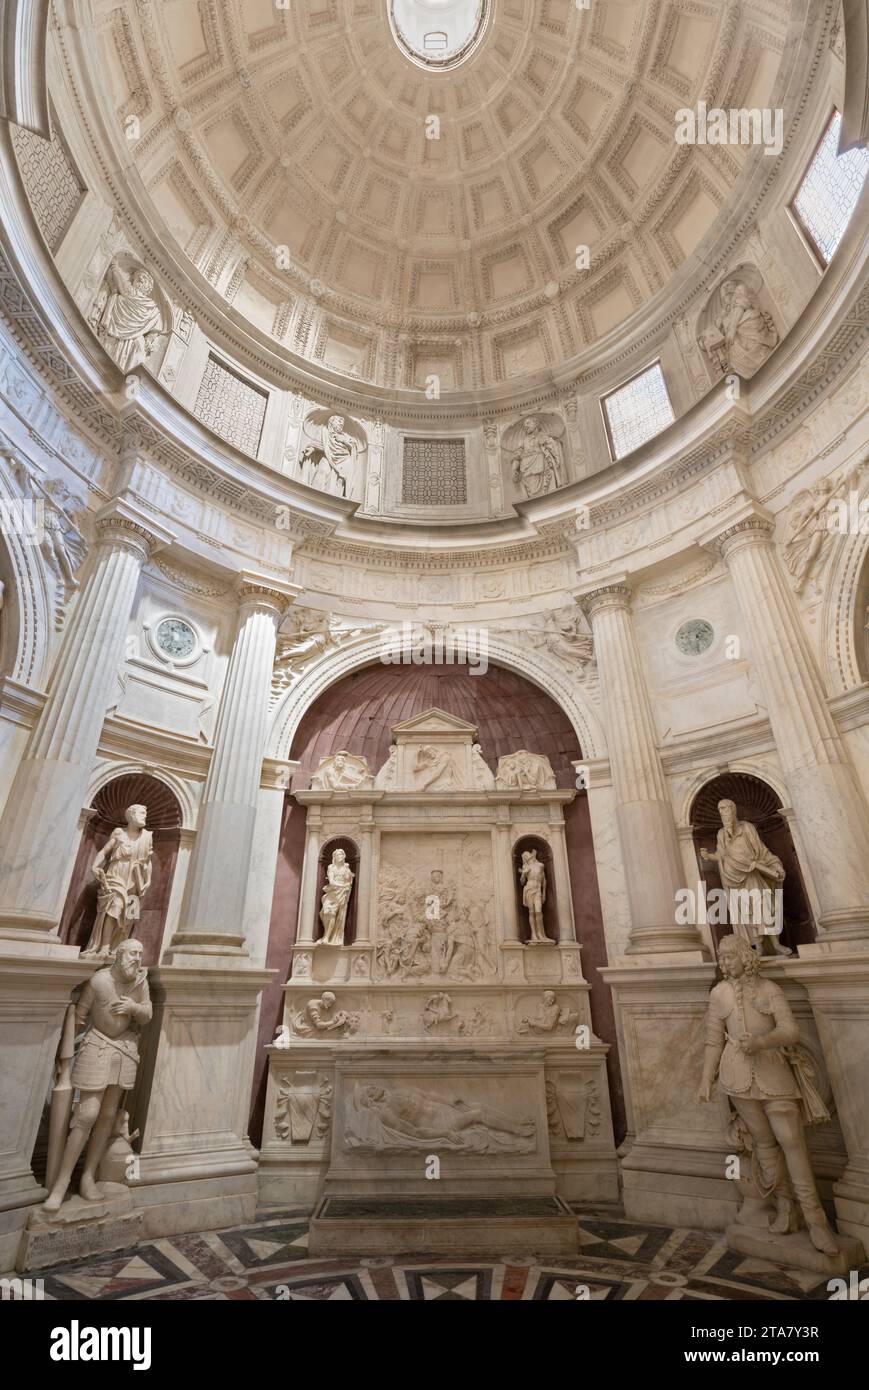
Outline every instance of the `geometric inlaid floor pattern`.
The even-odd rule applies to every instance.
[[[307,1217],[297,1208],[264,1208],[253,1225],[142,1242],[132,1249],[41,1272],[47,1300],[267,1300],[321,1301],[576,1300],[578,1285],[588,1288],[587,1298],[602,1300],[829,1300],[825,1277],[776,1266],[727,1251],[720,1233],[635,1223],[605,1209],[576,1209],[581,1248],[574,1259],[552,1262],[507,1255],[503,1261],[419,1256],[361,1259],[311,1259],[307,1252]]]

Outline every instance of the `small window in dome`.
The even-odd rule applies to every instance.
[[[448,43],[448,37],[445,31],[433,31],[424,35],[423,45],[426,50],[433,52],[446,50]]]
[[[853,148],[841,154],[837,153],[841,127],[841,113],[835,109],[814,153],[791,206],[797,222],[822,266],[827,266],[841,241],[860,196],[869,168],[869,151],[864,145]]]
[[[611,452],[614,459],[620,459],[656,435],[674,421],[675,417],[660,363],[656,362],[603,399],[602,403]]]

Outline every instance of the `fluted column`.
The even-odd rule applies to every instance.
[[[869,937],[869,811],[852,765],[828,707],[823,683],[796,604],[772,543],[773,520],[764,510],[752,503],[735,519],[705,539],[705,543],[726,561],[751,645],[751,655],[763,689],[773,735],[790,791],[820,910],[820,924],[824,937]]]
[[[631,589],[621,580],[598,587],[576,591],[575,595],[591,623],[600,678],[611,770],[616,797],[618,827],[624,860],[630,866],[627,883],[632,923],[628,954],[700,950],[702,944],[694,924],[676,924],[677,890],[683,886],[683,872],[670,799],[658,748],[657,734],[630,610]]]
[[[243,571],[239,585],[239,620],[217,721],[212,758],[204,792],[180,929],[174,936],[170,952],[209,955],[245,954],[243,919],[248,865],[252,851],[278,625],[285,611],[301,590],[299,586]]]
[[[0,936],[15,939],[41,939],[57,930],[66,888],[74,837],[112,690],[123,655],[129,620],[143,563],[155,549],[172,541],[172,534],[127,502],[116,502],[97,518],[95,553],[62,645],[46,700],[13,783],[0,824]]]

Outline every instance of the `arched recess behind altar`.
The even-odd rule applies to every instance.
[[[83,948],[87,943],[96,915],[96,885],[89,866],[116,827],[125,825],[125,809],[132,804],[144,804],[148,810],[147,825],[153,834],[152,880],[147,894],[143,897],[141,915],[131,934],[144,943],[144,965],[157,964],[180,840],[182,810],[174,794],[164,782],[147,774],[129,773],[114,778],[103,785],[92,799],[94,812],[83,831],[60,925],[60,939]]]
[[[373,772],[388,758],[392,726],[434,706],[476,725],[484,758],[494,772],[499,757],[522,748],[548,756],[560,788],[575,787],[574,761],[584,756],[570,720],[551,696],[518,673],[491,665],[485,674],[471,675],[464,668],[375,665],[355,671],[324,691],[307,710],[298,725],[289,755],[301,764],[293,779],[295,788],[306,788],[320,760],[341,749],[365,756]],[[610,991],[597,973],[607,959],[587,796],[581,791],[565,811],[565,830],[577,939],[581,942],[583,970],[591,986],[591,1007],[594,1031],[610,1046],[608,1066],[616,1144],[624,1137],[624,1109]],[[290,949],[296,934],[306,810],[287,795],[277,863],[266,967],[279,971],[276,980],[263,992],[250,1132],[253,1143],[259,1143],[265,1095],[266,1061],[265,1045],[273,1039],[280,1021],[283,986],[289,973]]]

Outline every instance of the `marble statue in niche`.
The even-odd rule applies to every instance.
[[[500,790],[554,790],[556,786],[555,775],[546,756],[531,753],[523,749],[509,755],[502,756],[499,760],[495,776],[495,787]]]
[[[350,418],[321,408],[309,413],[303,423],[303,434],[308,442],[302,448],[295,466],[297,474],[304,483],[334,495],[357,500],[361,499],[362,481],[362,460],[368,446],[366,435],[360,425]]]
[[[279,1139],[290,1140],[293,1144],[306,1144],[314,1137],[321,1140],[328,1132],[332,1109],[332,1082],[314,1071],[298,1071],[287,1077],[282,1078],[279,1084],[274,1131]]]
[[[783,551],[785,563],[793,579],[795,591],[801,593],[815,569],[820,573],[836,535],[840,532],[837,513],[847,502],[849,491],[857,489],[864,463],[838,476],[822,477],[809,488],[800,490],[793,499],[788,510]]]
[[[511,477],[515,487],[522,497],[531,498],[549,493],[562,486],[565,481],[563,443],[565,428],[563,421],[557,416],[548,414],[528,417],[505,431],[502,444],[510,459]]]
[[[461,789],[461,782],[451,754],[447,750],[430,745],[421,745],[413,765],[413,773],[417,789],[432,792],[453,791]]]
[[[555,1140],[582,1141],[588,1136],[592,1137],[599,1129],[601,1117],[600,1106],[596,1083],[580,1076],[559,1076],[547,1079],[545,1089],[549,1133]]]
[[[774,923],[777,915],[770,908],[770,892],[780,891],[785,878],[785,872],[780,860],[765,846],[752,822],[738,820],[734,801],[725,799],[717,804],[723,827],[718,832],[715,852],[701,849],[701,858],[715,864],[727,895],[728,917],[736,935],[744,938],[750,946],[758,945],[762,955],[790,955],[791,951],[780,943],[777,935],[763,928]]]
[[[320,1034],[342,1035],[355,1033],[359,1024],[360,1013],[336,1008],[336,995],[330,991],[324,991],[319,998],[308,1000],[303,1010],[296,1011],[292,1018],[292,1026],[297,1035],[304,1037],[311,1037]]]
[[[352,790],[367,789],[373,786],[373,778],[365,758],[352,754],[345,750],[340,750],[334,754],[322,759],[311,779],[311,790]]]
[[[319,917],[323,928],[323,943],[330,945],[343,945],[347,913],[353,882],[355,876],[346,860],[346,852],[341,848],[337,848],[332,852],[331,860],[326,870],[327,881],[323,888]]]
[[[543,909],[546,899],[546,875],[543,863],[538,859],[536,848],[522,851],[522,861],[518,872],[522,886],[522,902],[528,913],[532,942],[545,942],[551,940],[545,934],[543,920]]]
[[[127,372],[147,361],[154,349],[158,339],[168,331],[165,307],[159,301],[154,278],[150,272],[127,256],[119,256],[109,265],[102,288],[90,317],[90,321],[101,341],[122,371]]]
[[[536,1009],[523,1015],[517,1023],[517,1033],[525,1035],[538,1035],[553,1034],[562,1029],[573,1029],[579,1018],[579,1014],[567,1005],[560,1005],[555,990],[545,990],[542,999]]]
[[[839,1250],[819,1198],[805,1138],[804,1125],[830,1119],[815,1085],[811,1061],[800,1044],[800,1034],[784,992],[777,983],[760,975],[761,960],[744,938],[731,935],[722,939],[718,954],[723,980],[712,989],[708,1008],[705,1059],[698,1097],[702,1103],[711,1100],[716,1077],[747,1131],[752,1147],[752,1166],[757,1170],[758,1186],[769,1204],[769,1230],[782,1236],[796,1229],[795,1202],[800,1206],[813,1246],[824,1254],[837,1255]]]
[[[751,377],[762,364],[779,341],[779,335],[771,317],[760,305],[758,297],[764,282],[756,267],[745,265],[736,268],[713,292],[698,321],[698,340],[716,374],[722,376],[732,371],[745,378]]]
[[[535,1145],[536,1128],[533,1118],[515,1119],[495,1107],[459,1098],[450,1100],[412,1086],[395,1086],[374,1082],[358,1082],[354,1094],[347,1096],[344,1134],[346,1147],[382,1151],[413,1149],[436,1144],[439,1148],[481,1154],[502,1152],[525,1153],[532,1151]]]
[[[69,1082],[80,1094],[57,1171],[43,1209],[53,1213],[61,1207],[79,1157],[87,1144],[79,1192],[84,1201],[100,1201],[104,1196],[96,1180],[97,1169],[111,1138],[123,1093],[133,1088],[138,1066],[138,1031],[152,1016],[146,969],[142,968],[142,943],[125,939],[120,943],[113,965],[97,971],[84,986],[75,1008],[76,1032],[89,1025],[72,1066]],[[54,1168],[54,1157],[49,1153],[49,1171]]]
[[[142,805],[132,805],[125,811],[126,827],[117,828],[92,863],[92,873],[98,884],[96,920],[82,957],[107,956],[116,951],[120,943],[128,937],[140,915],[142,899],[150,886],[154,834],[145,828],[148,809]]]

